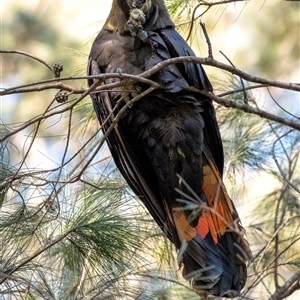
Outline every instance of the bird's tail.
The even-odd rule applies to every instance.
[[[233,297],[238,296],[246,281],[247,275],[247,264],[251,257],[251,251],[249,245],[244,236],[245,231],[241,225],[238,215],[233,203],[228,195],[219,173],[214,163],[207,156],[204,157],[203,192],[198,202],[201,211],[199,219],[196,227],[192,226],[190,220],[188,220],[184,211],[178,206],[172,209],[173,221],[175,225],[178,242],[175,243],[179,251],[178,256],[179,263],[182,267],[183,275],[186,279],[191,281],[197,293],[202,296],[212,294],[218,296]]]

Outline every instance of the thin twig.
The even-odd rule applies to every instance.
[[[241,86],[242,84],[242,89],[244,96],[244,101],[245,105],[249,105],[248,96],[246,91],[244,82],[242,78],[240,78]],[[226,59],[231,65],[232,67],[236,68],[234,64],[232,62],[221,50],[220,52]]]
[[[209,35],[208,34],[204,23],[200,22],[200,25],[204,34],[208,48],[208,57],[213,59],[213,56],[212,45],[210,41]]]
[[[193,28],[194,21],[195,21],[203,16],[210,8],[214,6],[219,5],[227,4],[237,2],[245,2],[248,0],[225,0],[219,1],[209,2],[202,0],[198,2],[201,2],[195,6],[193,10],[191,19],[190,24],[189,31],[186,39],[187,41],[190,39]],[[203,12],[198,16],[196,17],[195,18],[197,10],[202,6],[207,6],[207,7],[204,12]]]
[[[206,95],[212,99],[213,101],[226,107],[229,107],[241,110],[247,113],[249,113],[257,115],[263,118],[265,118],[276,122],[290,127],[299,131],[300,131],[300,124],[297,122],[292,121],[282,117],[271,114],[263,110],[254,107],[249,105],[247,105],[230,100],[217,96],[210,92],[205,91],[201,91],[202,94]]]
[[[19,54],[30,58],[39,62],[43,65],[45,66],[54,74],[52,67],[47,63],[43,60],[29,53],[23,51],[15,50],[1,50],[0,48],[0,53],[5,54]]]
[[[282,139],[282,138],[286,136],[292,132],[293,132],[293,130],[289,130],[289,131],[277,138],[273,144],[272,149],[272,155],[278,169],[281,175],[284,179],[294,190],[300,194],[300,189],[287,178],[283,171],[281,166],[276,157],[275,152],[275,147],[276,143]]]
[[[290,279],[286,281],[284,285],[277,289],[276,290],[274,294],[268,299],[271,300],[278,300],[283,299],[282,295],[286,293],[293,285],[298,283],[298,287],[299,287],[300,273],[300,269],[298,269],[290,278]]]

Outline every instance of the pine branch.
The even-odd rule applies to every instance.
[[[273,295],[268,299],[270,300],[278,300],[283,299],[287,297],[297,290],[300,289],[300,269],[297,270],[290,278],[290,279],[286,281],[284,285],[277,289]]]

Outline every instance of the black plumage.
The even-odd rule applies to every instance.
[[[192,282],[199,295],[211,294],[231,297],[239,294],[246,281],[246,263],[251,254],[248,244],[243,236],[243,229],[240,224],[236,210],[226,191],[221,179],[223,171],[223,147],[212,101],[204,95],[189,91],[192,86],[199,90],[212,91],[211,85],[201,65],[189,63],[183,63],[175,65],[169,65],[149,78],[159,84],[161,88],[155,90],[129,106],[122,115],[118,123],[108,135],[107,142],[115,163],[133,191],[143,202],[157,223],[178,249],[184,250],[179,262],[183,267],[183,275]],[[170,58],[181,56],[194,56],[193,51],[175,29],[162,0],[113,0],[112,9],[102,29],[94,41],[89,58],[88,75],[119,72],[137,75]],[[93,106],[105,134],[119,110],[133,98],[149,88],[146,84],[128,81],[120,88],[113,88],[108,92],[92,93]],[[118,79],[108,79],[101,84],[120,81]],[[96,80],[89,79],[89,86]]]

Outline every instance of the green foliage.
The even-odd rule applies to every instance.
[[[248,283],[243,295],[251,295],[255,291],[254,286],[258,286],[260,291],[265,291],[272,294],[273,290],[285,284],[289,274],[295,274],[299,267],[300,228],[299,223],[300,216],[299,187],[300,180],[299,157],[300,133],[275,123],[241,111],[217,106],[217,113],[223,140],[225,155],[225,175],[232,183],[235,190],[241,181],[236,182],[236,178],[243,178],[242,183],[246,191],[263,187],[257,205],[250,209],[248,215],[250,219],[247,229],[247,236],[253,251],[253,260],[248,269],[249,275]],[[219,82],[214,86],[220,95],[225,95],[227,99],[240,103],[248,103],[257,108],[261,101],[262,93],[252,93],[252,88],[235,77],[230,77],[226,80]],[[268,175],[267,180],[260,185],[253,184],[248,187],[250,178],[264,176]],[[232,194],[241,198],[242,193]],[[268,191],[271,186],[275,186],[269,193]],[[258,296],[265,299],[265,295]]]
[[[189,1],[185,0],[171,0],[169,1],[165,1],[167,7],[170,14],[170,15],[174,16],[175,15],[180,11],[180,12],[184,12],[186,8],[186,7],[189,3]]]
[[[10,177],[12,174],[9,168],[8,164],[5,160],[4,155],[5,157],[5,152],[7,148],[7,142],[2,144],[0,144],[0,210],[1,208],[5,198],[6,193],[8,189],[8,182],[5,180]],[[0,124],[0,138],[7,134],[8,132],[4,125]]]
[[[255,115],[247,114],[239,110],[217,106],[217,112],[219,125],[221,129],[223,143],[224,147],[226,164],[226,171],[231,178],[234,179],[238,173],[241,175],[252,170],[261,170],[266,163],[270,155],[271,141],[264,138],[270,133],[270,129],[267,124],[267,121]],[[222,81],[222,87],[215,86],[219,92],[225,92],[231,91],[227,97],[228,99],[238,103],[245,103],[245,101],[252,105],[257,106],[255,97],[250,90],[246,90],[247,86],[243,86],[238,78],[234,77],[229,77],[227,81]],[[223,87],[227,87],[224,91]]]
[[[31,281],[26,293],[30,291],[31,295],[49,295],[49,291],[41,283],[46,282],[58,299],[67,299],[76,291],[86,292],[92,285],[94,276],[102,278],[101,283],[103,287],[117,283],[119,279],[124,277],[126,272],[130,272],[139,258],[136,252],[141,246],[140,237],[145,235],[132,220],[132,216],[122,212],[128,210],[128,203],[124,202],[122,189],[116,189],[116,182],[101,182],[102,187],[98,189],[85,187],[82,191],[78,191],[68,199],[63,199],[61,207],[54,210],[46,205],[39,207],[30,206],[25,204],[19,205],[11,205],[6,200],[1,215],[0,232],[2,243],[0,251],[1,270],[13,278],[5,281],[7,288],[15,284],[13,279],[18,277],[19,292],[15,292],[15,297],[24,296],[24,282]],[[55,283],[61,285],[62,290],[54,291]],[[70,291],[70,284],[76,286]],[[82,277],[85,272],[87,278]]]

